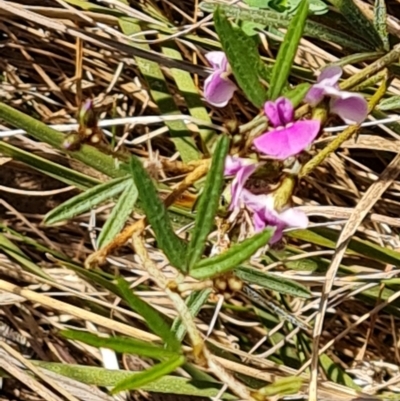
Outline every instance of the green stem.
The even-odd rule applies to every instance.
[[[394,62],[398,61],[400,54],[400,45],[396,45],[395,48],[384,56],[368,66],[356,74],[344,81],[340,85],[340,89],[345,90],[350,89],[376,74],[377,73]]]
[[[31,136],[38,140],[46,143],[78,160],[104,174],[113,178],[121,177],[127,175],[127,171],[119,167],[119,160],[103,153],[94,147],[83,144],[78,151],[68,151],[62,146],[66,136],[49,127],[45,124],[5,104],[0,102],[0,118],[15,127],[25,130]]]

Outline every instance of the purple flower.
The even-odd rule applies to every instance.
[[[276,211],[274,207],[274,199],[273,194],[265,195],[256,195],[244,188],[245,183],[258,166],[253,160],[228,156],[225,163],[225,176],[235,175],[231,188],[231,193],[232,197],[229,209],[238,211],[243,205],[252,213],[254,228],[255,232],[260,232],[267,226],[272,226],[276,228],[275,232],[270,241],[271,245],[281,239],[285,228],[306,228],[308,224],[308,218],[304,213],[295,208],[287,208],[280,212]]]
[[[205,56],[214,70],[210,76],[206,78],[204,85],[204,96],[208,103],[216,107],[225,107],[233,95],[237,87],[228,77],[230,73],[228,65],[228,61],[224,53],[219,51],[214,51],[206,54]]]
[[[231,187],[231,197],[232,195],[229,211],[240,207],[240,197],[243,190],[245,184],[247,180],[251,175],[257,168],[258,164],[250,159],[241,158],[237,157],[227,156],[225,161],[225,165],[224,176],[230,176],[234,175],[235,177],[232,182]]]
[[[330,96],[330,111],[335,114],[336,114],[347,124],[358,124],[364,121],[368,114],[368,106],[366,101],[363,96],[357,93],[342,91],[339,88],[338,82],[343,72],[339,66],[331,66],[324,69],[320,74],[317,80],[317,83],[312,86],[305,97],[305,101],[309,103],[310,105],[315,106],[326,96]]]
[[[316,120],[293,121],[294,117],[294,111],[292,103],[284,97],[280,97],[275,102],[271,101],[266,102],[264,106],[264,111],[270,122],[276,128],[263,134],[255,139],[253,143],[257,151],[279,160],[284,160],[290,157],[298,154],[311,144],[318,134],[320,129],[320,122]]]
[[[308,218],[304,213],[296,208],[287,207],[287,208],[279,212],[275,210],[273,194],[263,195],[256,195],[245,189],[242,190],[242,200],[245,205],[253,214],[253,218],[254,228],[256,232],[260,232],[267,226],[272,226],[276,228],[274,234],[269,242],[270,244],[274,244],[282,238],[284,229],[289,228],[300,228],[305,229],[308,225]]]

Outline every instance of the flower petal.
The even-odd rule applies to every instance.
[[[240,169],[248,165],[257,163],[254,160],[246,158],[241,158],[236,156],[232,156],[228,155],[225,160],[225,165],[224,174],[225,176],[229,176],[237,174]]]
[[[240,203],[245,184],[247,180],[257,168],[257,164],[253,163],[242,167],[237,173],[231,185],[231,194],[232,196],[230,205],[229,210],[233,210],[240,207]]]
[[[305,96],[304,101],[308,103],[314,107],[321,102],[324,96],[329,95],[335,95],[339,90],[337,84],[342,74],[342,69],[338,66],[331,66],[324,69],[320,74],[317,79],[317,83],[312,86]]]
[[[273,130],[260,136],[253,141],[254,146],[258,151],[278,160],[284,160],[290,157],[298,154],[311,144],[318,134],[320,129],[320,122],[316,120],[308,120],[304,121],[298,121],[293,124],[282,129]]]
[[[342,75],[343,71],[341,67],[337,66],[331,66],[324,68],[319,75],[317,79],[317,83],[332,87],[336,85]]]
[[[204,87],[204,96],[208,103],[216,107],[225,107],[229,101],[233,96],[234,92],[237,88],[233,82],[227,78],[222,78],[222,70],[218,70],[213,73],[205,80]]]
[[[324,87],[320,87],[316,84],[312,86],[311,87],[304,98],[304,101],[314,107],[322,101],[325,95],[325,89]]]
[[[205,57],[211,65],[214,70],[221,70],[225,72],[227,71],[227,67],[228,63],[227,58],[224,52],[218,51],[213,51],[205,54]]]
[[[293,121],[294,115],[294,109],[292,104],[290,100],[284,97],[280,97],[275,101],[269,101],[265,103],[264,107],[264,111],[270,122],[275,127],[283,126]]]
[[[279,216],[282,221],[285,225],[286,227],[299,228],[305,229],[308,225],[308,218],[305,213],[300,210],[296,208],[289,208],[281,212]]]
[[[336,114],[347,124],[359,124],[367,118],[368,114],[368,105],[366,100],[360,95],[355,93],[340,91],[340,97],[335,97],[331,99],[330,106],[330,111],[335,114]]]

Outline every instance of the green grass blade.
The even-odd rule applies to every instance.
[[[203,102],[196,86],[190,73],[186,71],[174,68],[171,68],[171,72],[178,89],[185,100],[191,116],[200,120],[211,123],[212,121],[207,110],[204,106]],[[210,154],[212,150],[213,145],[217,138],[216,132],[209,128],[199,128],[199,134],[202,141],[203,149],[202,149],[205,154]],[[163,43],[162,48],[163,53],[170,58],[178,60],[183,60],[182,55],[175,42],[170,41]],[[167,35],[160,35],[160,38],[167,38]]]
[[[149,383],[156,381],[162,377],[167,375],[175,370],[182,365],[185,361],[185,356],[175,356],[164,362],[162,362],[140,373],[134,374],[118,383],[116,385],[110,393],[115,394],[125,390],[131,390],[140,388]]]
[[[256,284],[260,286],[268,289],[272,291],[276,291],[282,294],[286,294],[291,295],[295,297],[306,298],[310,298],[311,295],[308,289],[305,287],[292,280],[281,278],[274,275],[270,273],[258,270],[248,267],[241,266],[235,270],[236,276],[242,280],[247,283]]]
[[[154,230],[159,248],[163,250],[169,261],[173,266],[185,272],[185,260],[186,246],[185,242],[178,237],[173,230],[167,210],[158,196],[156,188],[147,172],[140,161],[134,156],[131,157],[131,172],[138,190],[142,206],[148,220]]]
[[[132,354],[156,359],[160,360],[161,359],[179,356],[174,352],[167,350],[161,346],[140,340],[129,338],[116,336],[112,337],[103,337],[90,333],[74,330],[66,330],[60,332],[61,336],[68,339],[82,342],[89,345],[100,348],[107,348],[120,353]]]
[[[113,240],[123,227],[131,214],[135,205],[138,195],[138,191],[135,184],[132,178],[128,183],[126,188],[119,198],[111,213],[103,227],[99,236],[97,240],[97,245],[99,249],[103,247]]]
[[[161,314],[161,313],[133,293],[128,284],[124,279],[121,278],[116,281],[121,295],[131,308],[143,317],[151,330],[163,339],[167,346],[167,349],[176,353],[180,353],[181,349],[181,344],[176,338],[169,325]]]
[[[275,64],[272,71],[272,75],[268,92],[268,98],[271,100],[275,100],[281,95],[282,91],[287,84],[288,79],[297,50],[299,44],[302,37],[309,9],[308,0],[302,0],[296,13],[289,25],[283,41],[279,49]]]
[[[389,264],[400,265],[400,253],[389,248],[382,247],[369,241],[353,238],[348,245],[347,254],[358,255],[372,259],[385,264]],[[311,230],[294,230],[287,233],[289,237],[300,239],[308,243],[326,247],[330,249],[336,249],[336,244],[339,234],[337,231],[324,228],[315,228]]]
[[[159,65],[155,62],[138,57],[134,57],[137,63],[141,72],[149,85],[151,96],[159,108],[161,115],[182,114],[176,104],[174,98],[170,93],[163,73]],[[183,121],[171,121],[165,123],[169,129],[171,137],[183,161],[187,162],[201,158],[197,148],[191,132],[187,127]],[[140,24],[134,19],[126,17],[119,19],[119,24],[124,34],[129,35],[136,34],[142,31]],[[147,50],[151,48],[146,44],[132,43],[132,46]],[[142,35],[140,39],[145,39]]]
[[[238,27],[231,24],[221,9],[217,8],[214,13],[214,18],[215,28],[221,42],[222,47],[226,55],[237,82],[247,97],[255,106],[260,107],[263,105],[267,97],[266,90],[260,82],[262,76],[260,72],[263,67],[263,65],[258,52],[257,43],[254,38],[248,36]]]
[[[125,178],[118,178],[96,186],[87,190],[84,192],[72,198],[50,211],[45,217],[44,222],[48,225],[54,224],[58,222],[70,219],[93,208],[93,207],[118,195],[128,187],[129,183],[128,179],[124,177]]]
[[[211,166],[207,176],[203,191],[199,203],[195,221],[195,225],[192,236],[187,248],[187,267],[189,272],[202,257],[208,235],[215,223],[215,217],[219,204],[222,187],[224,180],[224,169],[226,156],[229,149],[229,139],[226,135],[222,135],[219,140],[212,158]]]
[[[0,250],[6,254],[11,258],[18,262],[23,269],[38,276],[52,281],[53,279],[41,269],[41,268],[31,261],[27,255],[4,235],[0,232]]]
[[[202,259],[189,274],[194,278],[200,280],[214,277],[220,274],[226,273],[247,260],[260,248],[267,244],[273,234],[274,230],[273,228],[268,228],[263,231],[239,243],[232,246],[226,251],[214,257]]]

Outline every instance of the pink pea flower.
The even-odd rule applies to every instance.
[[[258,164],[253,161],[254,160],[228,156],[225,163],[225,175],[229,176],[234,175],[235,179],[232,181],[231,192],[232,197],[229,209],[231,211],[235,210],[237,211],[244,206],[252,215],[253,223],[255,232],[259,232],[268,226],[272,226],[276,228],[273,236],[270,241],[271,245],[281,239],[285,228],[306,228],[308,224],[308,217],[299,209],[287,207],[282,212],[275,211],[273,194],[263,195],[256,195],[244,188],[246,181],[257,168]]]
[[[255,139],[253,143],[256,149],[260,152],[275,159],[284,160],[301,152],[311,144],[318,134],[320,130],[320,122],[316,120],[293,121],[294,117],[294,109],[290,100],[280,96],[276,101],[267,101],[264,106],[264,111],[270,122],[275,128],[270,131],[263,134]]]
[[[237,88],[237,87],[228,77],[230,73],[229,68],[228,61],[225,54],[219,51],[214,51],[206,54],[205,56],[213,68],[212,74],[206,78],[204,85],[204,96],[208,103],[216,107],[225,107],[233,96],[234,92]]]
[[[306,95],[304,100],[312,106],[316,106],[326,96],[330,96],[330,111],[334,114],[338,115],[346,124],[358,124],[364,121],[368,114],[368,106],[366,101],[362,95],[355,93],[340,90],[338,83],[343,71],[339,66],[331,66],[324,69],[320,74],[317,80],[317,83],[312,86]]]
[[[225,161],[225,165],[224,176],[235,176],[232,182],[231,187],[231,193],[232,197],[229,209],[231,211],[236,208],[240,208],[240,197],[247,179],[250,177],[257,168],[258,164],[254,160],[237,157],[227,156]]]
[[[308,225],[308,218],[303,212],[296,208],[288,207],[279,212],[275,210],[273,194],[263,195],[256,195],[245,189],[242,190],[242,200],[247,209],[253,213],[253,222],[255,232],[261,232],[265,227],[270,226],[275,227],[275,232],[269,242],[271,245],[277,242],[283,237],[283,230],[287,228],[298,228],[305,229]]]

